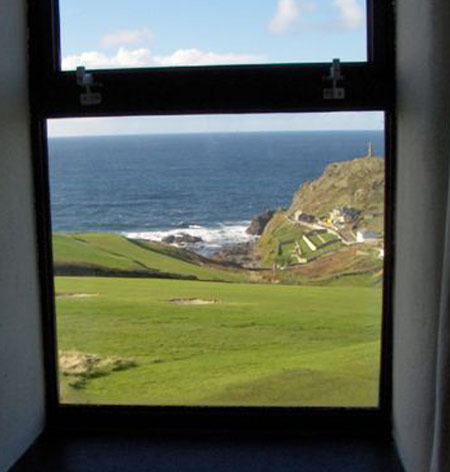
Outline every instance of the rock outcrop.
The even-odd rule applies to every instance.
[[[181,234],[174,235],[170,235],[162,239],[162,242],[169,244],[183,245],[184,244],[193,244],[203,242],[203,240],[201,237],[193,236],[189,234],[185,233],[179,233]]]
[[[268,223],[272,218],[275,212],[272,210],[266,210],[261,214],[255,217],[252,221],[250,225],[246,230],[247,234],[255,235],[259,236],[259,235],[263,234],[265,228]]]

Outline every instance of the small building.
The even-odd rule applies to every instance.
[[[361,211],[355,208],[349,207],[340,207],[338,208],[334,208],[330,213],[329,221],[336,226],[341,226],[354,223],[359,217]]]
[[[357,231],[356,236],[356,241],[359,242],[371,241],[378,240],[382,238],[382,234],[377,232],[360,230],[361,231]]]
[[[352,223],[356,221],[359,217],[361,212],[360,210],[352,207],[343,207],[341,211],[344,217],[345,222],[348,223]]]
[[[298,210],[295,214],[295,220],[298,222],[302,222],[311,224],[316,222],[318,220],[317,219],[314,215],[308,214],[300,210]]]
[[[315,251],[317,250],[317,246],[311,241],[307,235],[303,235],[302,238],[303,240],[307,245],[311,251]]]
[[[339,225],[343,225],[345,222],[344,216],[340,208],[335,208],[330,212],[330,216],[329,220],[331,224],[339,226]]]

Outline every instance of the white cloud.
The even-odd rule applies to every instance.
[[[277,0],[277,6],[276,11],[268,26],[269,32],[276,34],[281,34],[290,31],[295,25],[299,18],[300,11],[299,6],[295,0]]]
[[[206,52],[196,49],[180,49],[168,55],[157,56],[153,56],[150,50],[146,48],[131,50],[124,48],[120,48],[115,55],[107,55],[98,51],[84,52],[78,55],[73,55],[63,58],[62,65],[62,70],[73,70],[80,66],[84,66],[87,68],[117,68],[140,67],[163,66],[204,65],[233,64],[240,64],[259,63],[265,61],[263,56],[246,54],[226,53],[222,54],[211,52]]]
[[[229,64],[244,64],[259,63],[264,60],[264,56],[246,54],[226,53],[222,54],[211,52],[206,52],[194,48],[190,49],[179,49],[169,55],[163,56],[154,56],[154,62],[156,65],[163,66],[190,65],[206,65]]]
[[[112,47],[120,45],[135,43],[149,42],[153,39],[153,35],[151,31],[147,29],[143,29],[141,30],[123,30],[111,33],[102,37],[100,41],[101,46],[106,47]]]
[[[350,30],[354,30],[359,28],[363,25],[364,15],[363,10],[357,0],[333,0],[333,3],[337,8],[339,12],[339,19],[338,17],[339,24],[342,28]]]
[[[133,50],[129,50],[124,48],[120,48],[115,55],[108,55],[96,51],[84,52],[78,55],[73,55],[63,58],[62,63],[62,70],[72,70],[79,66],[84,66],[87,68],[110,68],[143,67],[152,65],[152,59],[150,50],[146,48],[142,48]]]

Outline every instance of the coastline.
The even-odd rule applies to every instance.
[[[233,255],[239,248],[252,247],[259,237],[246,233],[251,221],[249,220],[234,222],[223,222],[214,224],[210,226],[203,226],[195,224],[187,224],[177,228],[171,229],[148,231],[123,231],[118,233],[129,239],[159,242],[163,242],[175,247],[189,250],[205,257],[214,258],[220,257],[225,254]]]

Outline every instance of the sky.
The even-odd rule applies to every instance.
[[[335,56],[344,61],[366,61],[366,15],[365,0],[131,0],[60,0],[61,36],[61,61],[63,70],[73,70],[81,64],[88,68],[124,68],[196,65],[311,62],[330,62]],[[304,126],[329,129],[379,129],[383,124],[371,114],[347,114],[328,114],[336,119],[319,119],[319,115],[268,115],[243,119],[225,117],[153,118],[53,120],[48,127],[52,136],[118,133],[133,134],[171,132],[181,126],[180,132],[204,131],[205,127],[218,131],[256,131],[258,127],[289,130]]]

